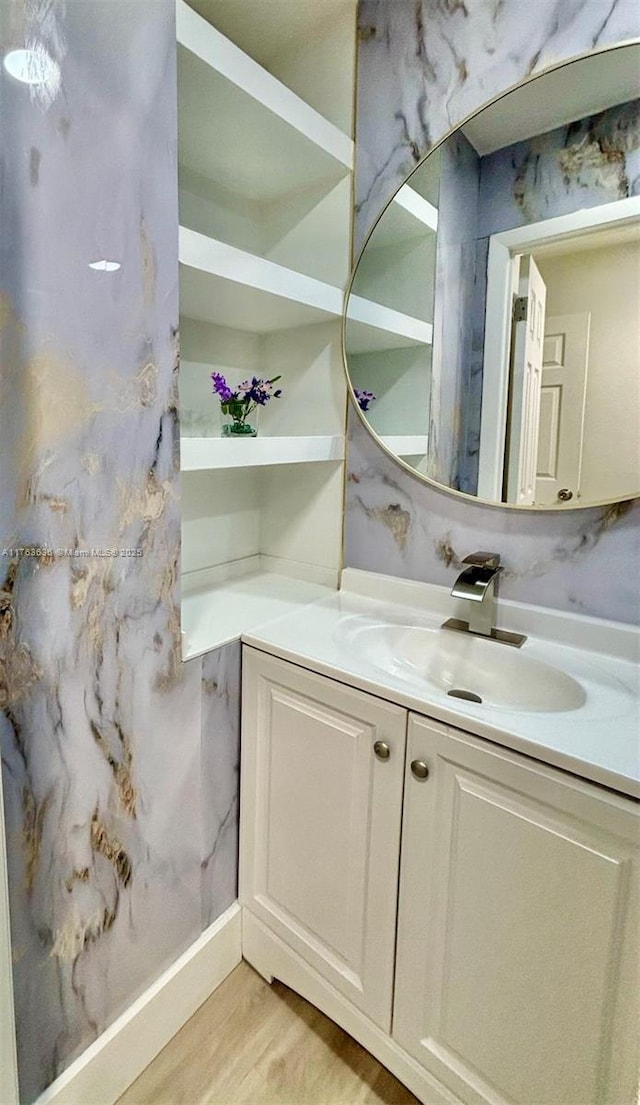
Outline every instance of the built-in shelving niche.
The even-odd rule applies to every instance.
[[[346,390],[341,348],[341,316],[350,263],[353,81],[355,50],[355,0],[335,0],[292,16],[291,4],[270,0],[268,22],[259,3],[230,4],[222,0],[178,0],[181,365],[180,387],[183,526],[183,656],[188,657],[212,649],[293,605],[314,600],[337,585],[340,566]],[[354,318],[363,355],[429,347],[432,320],[411,316],[405,305],[385,294],[375,274],[369,274],[370,292],[359,295]],[[232,386],[248,376],[281,377],[284,396],[261,409],[258,438],[238,441],[221,438],[220,404],[212,397],[211,372],[222,371]],[[427,249],[438,218],[430,200],[406,186],[393,204],[393,233],[406,249]],[[396,249],[389,239],[380,248]]]

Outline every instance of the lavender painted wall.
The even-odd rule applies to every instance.
[[[634,0],[613,0],[605,6],[598,0],[538,0],[535,21],[531,20],[528,0],[467,0],[450,6],[435,0],[360,0],[359,13],[357,136],[358,159],[356,243],[362,242],[373,221],[406,175],[436,141],[467,114],[532,72],[585,51],[640,36],[640,10]],[[618,509],[533,514],[469,503],[432,488],[388,459],[364,429],[355,411],[350,412],[345,553],[347,565],[432,582],[451,583],[462,556],[479,547],[497,548],[506,559],[510,582],[502,592],[516,599],[632,622],[640,620],[637,579],[640,562],[640,509],[636,503]]]
[[[29,89],[0,70],[0,339],[3,368],[0,380],[0,732],[6,816],[21,1099],[28,1103],[179,955],[236,894],[237,718],[223,687],[225,672],[237,687],[236,661],[208,658],[202,697],[203,662],[181,663],[179,610],[180,494],[176,398],[178,305],[175,33],[173,0],[94,0],[90,3],[12,0],[0,6],[1,52],[31,41],[46,49],[59,67],[60,80]],[[93,271],[88,264],[105,258],[121,263],[117,272]],[[136,555],[105,555],[125,548]]]

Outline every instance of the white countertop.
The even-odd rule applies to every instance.
[[[440,625],[444,617],[461,616],[461,609],[443,588],[347,570],[343,574],[343,589],[329,598],[295,610],[242,636],[244,643],[353,686],[635,798],[640,798],[640,705],[638,697],[637,632],[630,627],[498,600],[498,626],[530,634],[521,652],[575,678],[585,690],[585,703],[575,710],[528,712],[451,699],[436,687],[411,681],[378,666],[355,649],[348,629],[373,619],[380,624],[420,624],[433,629]],[[493,641],[487,647],[501,649],[510,647]]]
[[[298,611],[336,591],[326,585],[259,569],[241,574],[236,577],[227,577],[217,584],[208,583],[200,587],[183,586],[182,605],[182,660],[189,660],[209,652],[239,638],[244,628],[259,626],[294,611]]]

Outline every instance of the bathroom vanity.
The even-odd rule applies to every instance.
[[[464,655],[445,656],[448,643],[460,636],[438,629],[452,602],[442,589],[394,581],[391,604],[368,598],[365,573],[345,572],[346,582],[366,593],[346,592],[264,627],[244,640],[241,880],[244,956],[267,978],[277,977],[312,1001],[369,1049],[426,1104],[628,1105],[637,1093],[638,780],[637,713],[629,631],[604,625],[599,655],[551,640],[550,628],[588,644],[595,623],[504,605],[500,612],[515,631],[527,622],[549,639],[532,635],[521,651],[490,641],[475,647],[473,666],[487,689],[483,703],[449,697],[445,687],[465,670]],[[550,702],[535,701],[535,665],[546,664],[566,682]],[[514,666],[504,684],[491,674],[522,655],[522,676]],[[407,662],[401,646],[408,638],[412,652]],[[430,643],[415,646],[415,629]]]

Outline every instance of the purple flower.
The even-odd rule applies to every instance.
[[[263,406],[272,398],[281,398],[282,390],[273,391],[273,385],[281,376],[266,380],[254,376],[241,382],[235,391],[230,388],[224,376],[220,373],[213,373],[211,377],[213,384],[213,391],[218,397],[225,412],[231,414],[233,418],[243,422],[257,406]],[[233,410],[225,409],[228,404],[233,404]]]
[[[360,408],[364,412],[368,411],[370,405],[376,398],[375,394],[365,390],[354,388],[354,394]]]
[[[229,387],[225,378],[221,373],[214,373],[210,376],[213,382],[213,390],[214,394],[217,394],[221,402],[227,402],[235,397],[231,388]]]

